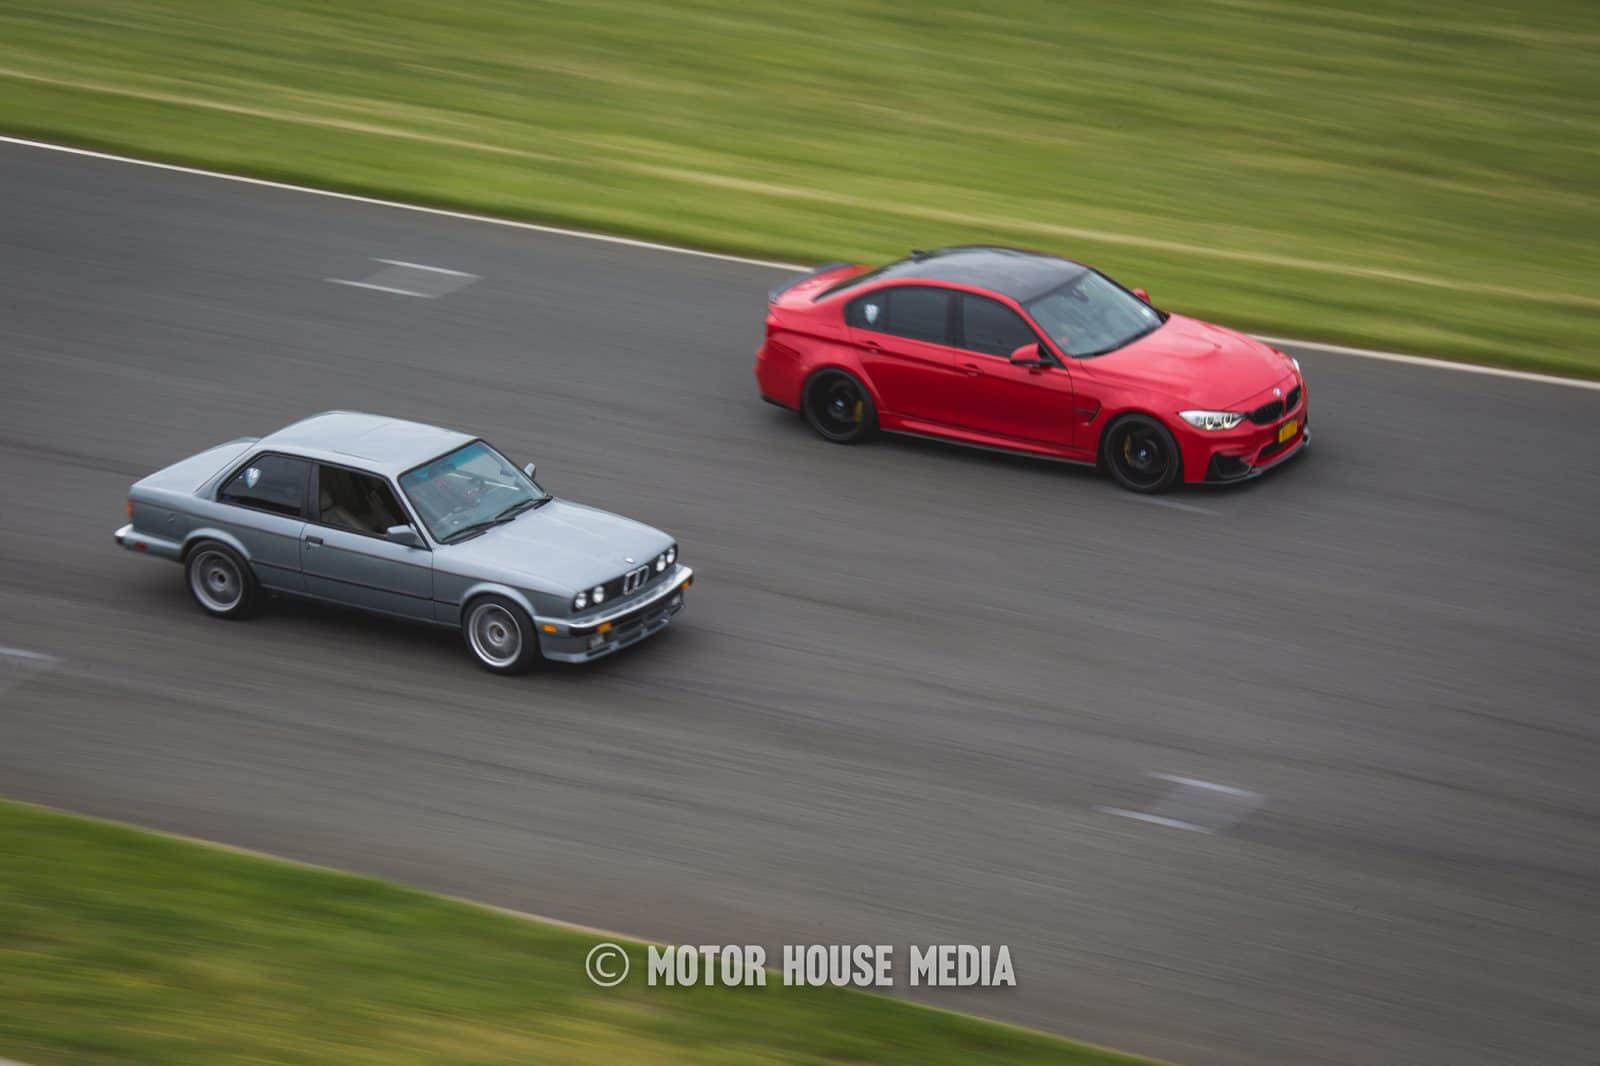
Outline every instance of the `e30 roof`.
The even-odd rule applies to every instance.
[[[257,446],[334,462],[357,462],[374,471],[398,474],[476,439],[463,433],[417,422],[351,411],[328,411],[296,422],[262,439]]]
[[[1081,275],[1087,268],[1075,262],[1047,254],[997,246],[969,245],[914,252],[905,258],[852,278],[823,292],[823,296],[870,281],[909,279],[954,283],[997,292],[1019,302],[1025,302],[1051,291]]]

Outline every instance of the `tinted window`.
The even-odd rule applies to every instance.
[[[305,461],[281,456],[266,455],[257,457],[224,485],[218,498],[224,501],[284,515],[297,517],[302,515],[309,467]]]
[[[891,333],[915,340],[941,344],[949,344],[949,291],[923,286],[904,286],[879,290],[851,301],[845,308],[846,323],[852,327]]]
[[[963,348],[1007,359],[1015,349],[1024,345],[1036,343],[1038,338],[1021,317],[1009,308],[995,300],[969,294],[962,294]]]
[[[856,299],[846,306],[846,320],[848,325],[856,328],[877,330],[881,331],[887,329],[886,292],[880,291]]]
[[[388,485],[382,478],[324,465],[318,468],[318,520],[323,524],[381,536],[392,526],[409,524]]]
[[[915,340],[943,344],[948,342],[949,299],[945,290],[916,286],[889,289],[889,332]]]

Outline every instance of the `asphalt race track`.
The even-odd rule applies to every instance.
[[[1085,470],[900,439],[833,447],[757,396],[750,370],[772,269],[554,235],[0,145],[0,737],[0,793],[389,877],[563,919],[675,942],[1011,944],[1019,987],[937,995],[933,1001],[1193,1064],[1590,1062],[1600,1038],[1600,790],[1597,391],[1306,352],[1317,443],[1301,461],[1246,486],[1143,501]],[[391,413],[479,431],[517,460],[536,459],[551,491],[633,515],[677,534],[699,576],[688,611],[661,638],[595,666],[504,681],[477,670],[453,634],[287,604],[250,623],[217,623],[190,604],[177,567],[123,553],[112,542],[129,482],[201,447],[337,406]],[[384,258],[478,275],[432,300],[328,282],[374,278]],[[1198,822],[1209,834],[1119,815],[1114,810]],[[1226,785],[1248,796],[1174,782],[1154,773]]]

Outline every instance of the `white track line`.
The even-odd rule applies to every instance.
[[[1218,516],[1219,512],[1208,508],[1167,499],[1142,495],[1129,494],[1129,499],[1145,503],[1188,512],[1210,516]]]
[[[168,171],[378,206],[555,235],[781,270],[800,271],[808,268],[800,265],[685,248],[663,243],[553,226],[378,198],[149,160],[0,134],[0,143],[4,143]]]
[[[1171,783],[1221,793],[1240,798],[1259,798],[1259,793],[1249,790],[1193,778],[1163,773],[1153,773],[1149,773],[1150,777]]]
[[[1478,374],[1590,390],[1600,391],[1600,381],[1592,381],[1539,373],[1450,361],[1434,358],[1262,335],[1257,335],[1258,339],[1274,345],[1285,345],[1318,352]]]
[[[399,288],[366,282],[332,278],[324,279],[331,283],[389,293],[428,299],[433,299],[434,295]]]
[[[44,663],[57,661],[56,657],[46,654],[19,648],[9,647],[0,647],[0,656]]]
[[[1177,819],[1131,810],[1101,806],[1094,808],[1099,812],[1165,827],[1211,835],[1212,830],[1206,827]]]
[[[392,266],[406,268],[452,276],[479,279],[480,275],[458,270],[443,268],[411,262],[379,258],[374,261]]]
[[[801,271],[809,268],[798,264],[700,250],[663,243],[402,202],[150,160],[0,134],[1,143],[294,192],[536,232],[785,271]],[[1600,382],[1444,360],[1440,359],[1276,337],[1261,336],[1268,343],[1285,344],[1325,353],[1403,363],[1440,370],[1451,370],[1552,385],[1600,391]]]

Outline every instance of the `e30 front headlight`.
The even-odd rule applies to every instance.
[[[579,592],[575,597],[573,601],[573,611],[583,611],[588,605],[588,596],[587,592]]]
[[[1244,413],[1234,412],[1197,410],[1180,412],[1180,416],[1191,425],[1206,431],[1230,430],[1238,426],[1246,417]]]

